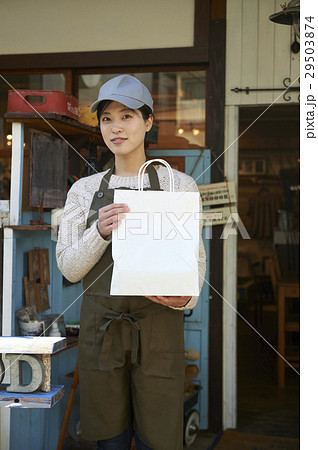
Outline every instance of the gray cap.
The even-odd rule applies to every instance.
[[[130,75],[121,75],[111,79],[101,86],[97,100],[90,106],[90,112],[92,113],[96,111],[100,102],[104,100],[111,100],[119,102],[132,109],[137,109],[146,104],[153,112],[153,100],[149,91],[145,85],[141,83],[138,79]]]

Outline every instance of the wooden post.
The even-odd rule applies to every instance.
[[[2,335],[11,336],[13,328],[13,323],[14,317],[12,311],[13,272],[13,257],[15,250],[15,239],[13,235],[14,233],[12,229],[4,228],[3,256],[3,260],[5,263],[3,266],[3,288],[2,331]],[[11,412],[10,408],[0,408],[0,449],[10,449],[10,424]]]
[[[237,418],[237,387],[236,383],[237,371],[237,335],[236,331],[237,327],[237,317],[236,313],[237,307],[237,235],[229,235],[224,241],[223,280],[223,293],[225,301],[223,303],[223,429],[232,428],[236,428]],[[239,116],[238,107],[234,106],[226,106],[226,132],[225,149],[231,146],[225,153],[224,157],[225,161],[224,170],[228,181],[234,181],[237,189],[238,179],[238,132]]]
[[[21,123],[12,123],[12,147],[11,170],[10,205],[10,225],[19,225],[21,222],[22,188],[23,172],[24,140],[24,125]],[[4,260],[5,262],[3,272],[3,313],[2,334],[10,336],[12,333],[12,303],[13,269],[13,256],[15,244],[13,237],[13,231],[4,229]],[[2,409],[0,416],[0,447],[4,449],[10,447],[10,408]]]
[[[11,170],[10,206],[10,225],[21,225],[22,186],[23,176],[24,136],[24,125],[21,123],[12,123],[12,147]],[[3,269],[3,307],[2,334],[5,336],[11,336],[13,327],[12,302],[13,273],[14,271],[13,260],[15,249],[15,242],[13,230],[4,228],[4,252],[3,256],[5,263]]]
[[[24,147],[24,123],[12,122],[12,149],[11,170],[10,205],[10,225],[21,225],[22,210],[21,212],[22,200],[23,169]]]
[[[220,238],[223,229],[223,225],[213,226],[213,236],[210,240],[210,283],[215,290],[210,289],[209,326],[209,427],[216,433],[222,430],[222,420],[223,400],[222,396],[223,386],[223,375],[222,371],[223,363],[223,298],[223,242]],[[223,171],[224,163],[224,157],[222,153],[224,149],[224,110],[225,88],[225,58],[226,26],[225,19],[212,19],[210,24],[209,63],[209,72],[207,112],[208,123],[207,132],[207,141],[212,150],[211,183],[224,181]],[[216,259],[219,264],[212,264]],[[217,158],[217,162],[212,162]]]

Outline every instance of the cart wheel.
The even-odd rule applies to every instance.
[[[197,435],[199,423],[199,412],[196,410],[192,410],[186,415],[185,419],[184,430],[184,442],[186,446],[190,446],[194,441]]]

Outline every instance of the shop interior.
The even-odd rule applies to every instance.
[[[292,298],[287,295],[283,296],[283,307],[285,312],[284,323],[279,322],[279,297],[283,283],[287,283],[299,290],[299,164],[299,105],[274,105],[264,113],[240,139],[239,149],[238,211],[251,239],[238,238],[238,309],[247,322],[238,317],[238,429],[245,431],[280,436],[299,437],[299,353],[299,294]],[[265,107],[245,107],[240,109],[240,133],[247,129],[252,122],[264,112]],[[274,349],[279,349],[279,353],[294,367],[286,364]],[[283,338],[283,347],[278,348]],[[283,375],[278,375],[279,369]]]

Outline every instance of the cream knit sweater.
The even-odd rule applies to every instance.
[[[97,229],[97,220],[92,223],[90,227],[86,230],[86,223],[90,207],[94,194],[99,188],[102,178],[108,171],[104,171],[87,177],[82,178],[72,185],[68,193],[59,229],[58,240],[56,248],[56,255],[58,267],[66,278],[72,282],[77,282],[84,278],[88,272],[92,269],[102,256],[110,242],[102,238]],[[175,185],[175,191],[198,191],[198,187],[192,177],[173,169]],[[131,177],[120,177],[113,174],[110,179],[109,188],[115,189],[121,187],[125,187],[133,189],[137,189],[137,176]],[[202,288],[206,269],[206,257],[203,242],[201,236],[199,247],[199,257],[200,289]],[[160,165],[157,172],[161,189],[165,190],[169,190],[169,176],[167,168]],[[192,309],[198,301],[198,297],[192,297],[185,307],[172,309]],[[144,187],[150,187],[148,174],[145,174],[144,183]],[[201,222],[201,234],[202,232],[202,220]]]

